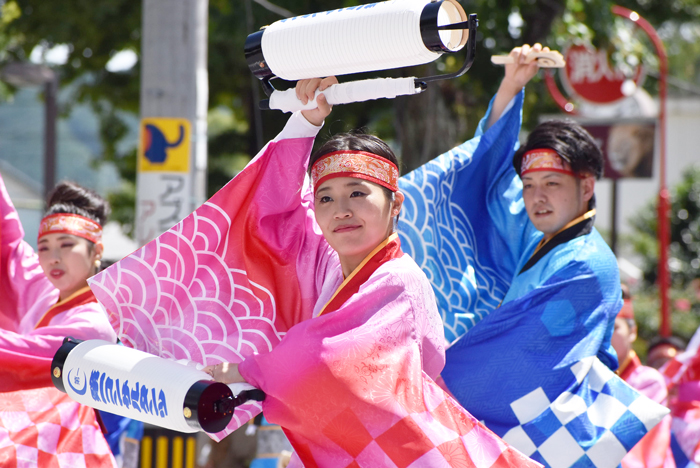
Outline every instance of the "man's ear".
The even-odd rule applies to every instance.
[[[594,195],[595,181],[595,177],[591,176],[587,176],[581,180],[581,190],[582,198],[585,203],[588,203]]]

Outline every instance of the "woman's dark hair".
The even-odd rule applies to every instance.
[[[61,213],[76,214],[91,219],[104,226],[110,214],[110,208],[108,202],[95,192],[70,181],[64,181],[56,185],[50,194],[47,203],[48,209],[44,216]]]
[[[309,166],[309,172],[315,162],[327,154],[338,151],[348,150],[353,151],[364,151],[379,156],[388,160],[398,167],[398,160],[396,156],[389,146],[384,141],[373,135],[372,135],[359,130],[354,132],[338,134],[328,140],[311,155]],[[385,189],[390,193],[389,189]]]
[[[586,173],[592,174],[597,180],[603,175],[604,161],[601,150],[591,135],[583,127],[571,120],[550,120],[539,124],[529,135],[525,144],[516,151],[513,157],[513,165],[516,171],[520,175],[523,155],[529,150],[547,148],[556,151],[562,158],[568,162],[574,173],[578,175]]]

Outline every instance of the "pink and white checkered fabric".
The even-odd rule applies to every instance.
[[[116,468],[116,464],[105,439],[96,421],[94,410],[74,402],[65,394],[54,388],[47,388],[0,393],[0,467],[8,468]]]

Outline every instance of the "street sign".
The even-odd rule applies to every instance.
[[[137,171],[137,225],[136,234],[138,245],[143,245],[171,227],[190,213],[192,180],[190,172],[191,158],[191,124],[187,119],[177,118],[143,118],[141,124]]]
[[[611,68],[606,51],[583,45],[572,45],[565,52],[566,66],[561,70],[562,82],[569,93],[587,102],[595,104],[610,104],[630,96],[643,81],[644,74],[641,66],[637,67],[632,77],[627,77],[619,70]]]

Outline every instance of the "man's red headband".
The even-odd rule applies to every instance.
[[[394,192],[398,191],[399,170],[393,163],[386,159],[368,152],[343,150],[326,154],[312,165],[311,176],[314,193],[321,184],[327,180],[338,177],[349,177],[362,179],[376,183]]]
[[[102,227],[95,221],[79,215],[64,213],[58,213],[44,217],[42,220],[39,229],[38,240],[48,234],[64,233],[78,236],[97,244],[101,242],[102,238]]]
[[[520,173],[521,177],[530,172],[545,171],[552,171],[577,176],[571,169],[570,165],[555,151],[547,148],[541,149],[534,149],[527,152],[523,155]]]

